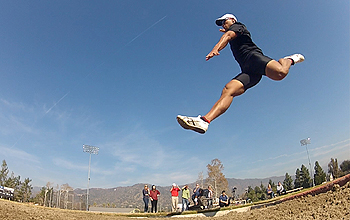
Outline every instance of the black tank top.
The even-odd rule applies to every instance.
[[[236,33],[237,37],[229,42],[231,50],[235,58],[241,67],[245,65],[244,64],[248,59],[252,53],[259,53],[263,54],[262,50],[252,41],[250,32],[247,29],[245,25],[239,22],[235,22],[228,30],[230,31],[234,31]]]

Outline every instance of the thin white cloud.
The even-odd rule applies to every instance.
[[[349,139],[333,144],[324,146],[317,148],[311,149],[310,152],[312,153],[313,157],[318,157],[324,155],[328,155],[332,152],[341,150],[342,149],[347,148],[349,153],[350,147],[350,139]]]
[[[69,170],[79,171],[83,172],[87,172],[88,170],[88,166],[87,164],[83,164],[75,163],[71,161],[61,158],[53,158],[52,160],[53,164],[59,167]],[[94,163],[96,164],[91,164],[90,169],[91,169],[91,173],[95,173],[99,175],[104,175],[108,176],[109,175],[114,175],[118,173],[117,169],[107,170],[109,169],[103,169],[98,166],[98,164]]]
[[[163,146],[157,141],[151,137],[144,131],[138,128],[131,133],[125,136],[120,140],[104,144],[107,148],[112,149],[113,156],[123,163],[138,165],[138,166],[156,169],[162,166],[169,161],[169,154],[165,154],[165,147]]]
[[[3,112],[0,112],[0,121],[1,119],[0,126],[0,132],[4,135],[9,135],[20,132],[25,133],[33,134],[35,133],[35,129],[28,123],[28,118],[27,120],[28,115],[25,114],[21,115],[19,112],[17,115],[15,113],[5,112],[1,111]],[[26,117],[22,116],[26,115]]]
[[[40,163],[40,161],[38,157],[34,155],[28,153],[22,150],[10,148],[0,146],[0,155],[2,155],[5,157],[15,161],[18,160],[31,162],[36,163]]]
[[[11,102],[7,100],[3,99],[0,99],[1,103],[7,108],[11,109],[12,110],[28,110],[28,107],[26,106],[22,103]]]
[[[298,153],[289,154],[277,155],[279,156],[271,157],[267,158],[258,160],[256,161],[252,161],[251,164],[259,163],[261,162],[270,161],[285,157],[294,157],[298,155],[301,155],[305,152],[296,152]]]
[[[57,166],[70,170],[74,170],[83,171],[87,170],[88,166],[79,164],[76,164],[70,161],[60,158],[53,158],[52,162]]]

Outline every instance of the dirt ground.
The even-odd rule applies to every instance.
[[[313,196],[309,195],[280,203],[280,204],[264,208],[256,209],[241,213],[233,211],[224,216],[216,217],[203,217],[203,219],[228,220],[229,219],[241,220],[252,219],[276,220],[293,219],[301,219],[305,220],[310,219],[350,219],[350,181],[342,187],[338,185],[334,185],[331,191]],[[72,220],[110,220],[114,219],[121,220],[131,218],[118,216],[114,214],[105,214],[86,212],[46,208],[32,205],[13,202],[4,200],[0,200],[0,219],[14,219],[19,220],[26,219],[40,220],[38,219],[53,220],[63,219]],[[199,219],[192,217],[186,218],[186,220]],[[150,218],[153,219],[165,219],[164,218]]]
[[[334,189],[325,193],[320,194],[315,196],[309,195],[305,197],[287,201],[277,205],[266,208],[252,210],[248,212],[242,213],[231,213],[223,217],[222,220],[231,219],[239,220],[248,219],[283,220],[281,219],[301,219],[305,220],[310,219],[345,219],[350,220],[350,183],[347,183],[346,185],[340,188],[339,185],[335,185]]]

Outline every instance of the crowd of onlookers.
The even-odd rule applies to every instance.
[[[209,185],[207,189],[202,189],[197,183],[192,192],[192,197],[188,185],[186,185],[181,188],[176,184],[174,182],[170,190],[171,196],[171,204],[172,212],[176,212],[178,207],[179,192],[181,191],[182,206],[181,209],[182,212],[188,210],[192,208],[194,209],[205,206],[209,208],[213,207],[213,191],[211,186]],[[158,197],[160,193],[153,184],[150,190],[147,184],[142,191],[144,204],[144,212],[148,212],[149,204],[149,199],[151,202],[151,208],[150,212],[157,212],[157,207]],[[223,190],[219,198],[219,206],[223,207],[230,205],[229,198]],[[190,206],[190,201],[191,199],[194,205]],[[205,200],[206,204],[203,204]]]
[[[181,197],[182,201],[181,212],[191,209],[195,209],[201,207],[213,208],[213,191],[210,185],[205,189],[200,188],[199,184],[196,184],[192,191],[192,197],[188,185],[186,185],[181,188],[176,184],[174,182],[170,190],[171,196],[171,211],[176,212],[178,207],[179,199],[179,193],[181,190]],[[148,212],[149,205],[149,201],[151,201],[151,208],[150,212],[155,213],[157,212],[157,207],[158,197],[160,193],[153,184],[150,190],[148,185],[144,185],[144,189],[142,191],[143,195],[144,207],[144,212]],[[230,199],[227,195],[225,191],[222,191],[220,196],[218,200],[218,205],[221,207],[225,207],[230,205]],[[280,181],[278,183],[276,192],[279,196],[286,193],[286,191]],[[269,183],[266,191],[267,195],[274,199],[275,195],[270,184]],[[190,206],[190,201],[191,199],[194,205]],[[233,193],[236,189],[234,186]]]

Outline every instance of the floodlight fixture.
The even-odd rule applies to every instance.
[[[88,145],[83,145],[83,152],[86,152],[91,154],[95,154],[97,155],[99,151],[99,147],[92,146]]]
[[[310,137],[307,138],[300,141],[301,145],[302,146],[306,145],[311,144],[311,140]]]
[[[89,162],[88,177],[87,191],[87,195],[86,200],[87,198],[86,206],[86,210],[89,211],[89,190],[90,174],[91,158],[91,154],[93,154],[98,155],[99,149],[98,147],[87,145],[84,144],[83,147],[83,152],[89,153],[90,154],[89,158]]]

